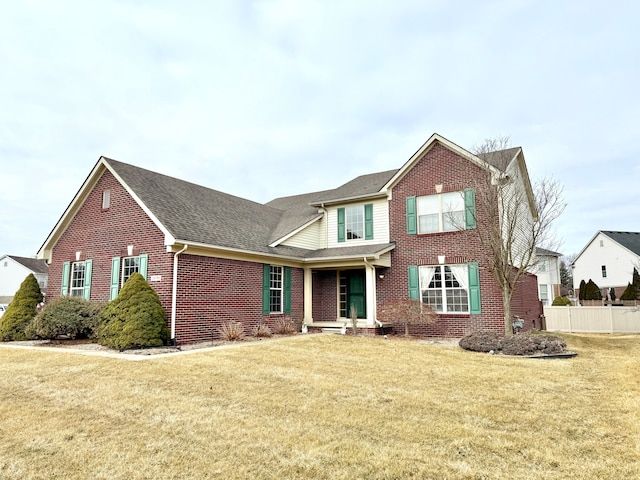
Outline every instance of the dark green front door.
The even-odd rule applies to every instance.
[[[366,318],[366,288],[364,270],[355,270],[347,272],[347,283],[348,287],[347,294],[347,303],[349,307],[347,315],[350,319],[351,316],[351,307],[355,307],[357,311],[357,318]]]

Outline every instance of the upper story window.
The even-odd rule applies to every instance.
[[[354,207],[349,207],[345,208],[346,239],[349,240],[360,239],[364,238],[364,206],[358,206]]]
[[[450,193],[418,197],[417,200],[418,228],[418,233],[429,233],[453,231],[465,229],[464,207],[464,201],[462,192],[452,192]]]
[[[541,272],[546,272],[547,268],[547,265],[546,260],[541,260],[538,265],[538,271]]]
[[[360,205],[338,208],[337,211],[338,233],[338,242],[342,242],[356,240],[371,240],[374,238],[373,225],[373,204]]]
[[[602,278],[606,278],[607,276],[606,266],[604,265],[602,265],[601,268],[602,274]]]
[[[473,189],[467,189],[462,191],[416,197],[412,196],[406,198],[406,220],[407,234],[425,234],[472,229],[476,229],[476,218],[475,193]]]

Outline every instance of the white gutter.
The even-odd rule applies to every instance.
[[[173,275],[172,296],[171,323],[170,340],[172,345],[175,345],[176,340],[175,339],[176,310],[177,300],[177,291],[178,269],[178,256],[186,250],[189,246],[185,244],[181,250],[177,251],[174,255]]]

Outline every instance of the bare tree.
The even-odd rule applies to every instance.
[[[564,210],[563,188],[557,180],[547,177],[531,183],[520,147],[510,148],[508,136],[485,140],[473,153],[487,164],[483,174],[478,177],[474,190],[478,207],[475,214],[482,210],[484,219],[478,214],[476,231],[482,248],[486,255],[486,263],[502,292],[505,335],[512,335],[511,299],[518,283],[526,273],[531,272],[537,263],[536,247],[543,247],[552,250],[557,249],[558,245],[552,225]]]
[[[405,328],[405,336],[409,336],[409,325],[430,324],[435,323],[438,315],[427,305],[423,305],[420,300],[412,300],[403,298],[401,299],[390,299],[384,302],[380,307],[377,315],[380,320],[387,322],[393,322],[395,321],[403,323]]]

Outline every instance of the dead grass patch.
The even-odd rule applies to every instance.
[[[423,343],[350,336],[297,336],[282,342],[264,342],[248,348],[218,350],[141,362],[35,350],[0,349],[0,478],[134,479],[151,478],[318,478],[322,479],[391,478],[529,479],[534,478],[636,478],[640,476],[640,379],[640,336],[562,335],[569,347],[580,355],[572,360],[533,360],[485,355]]]

